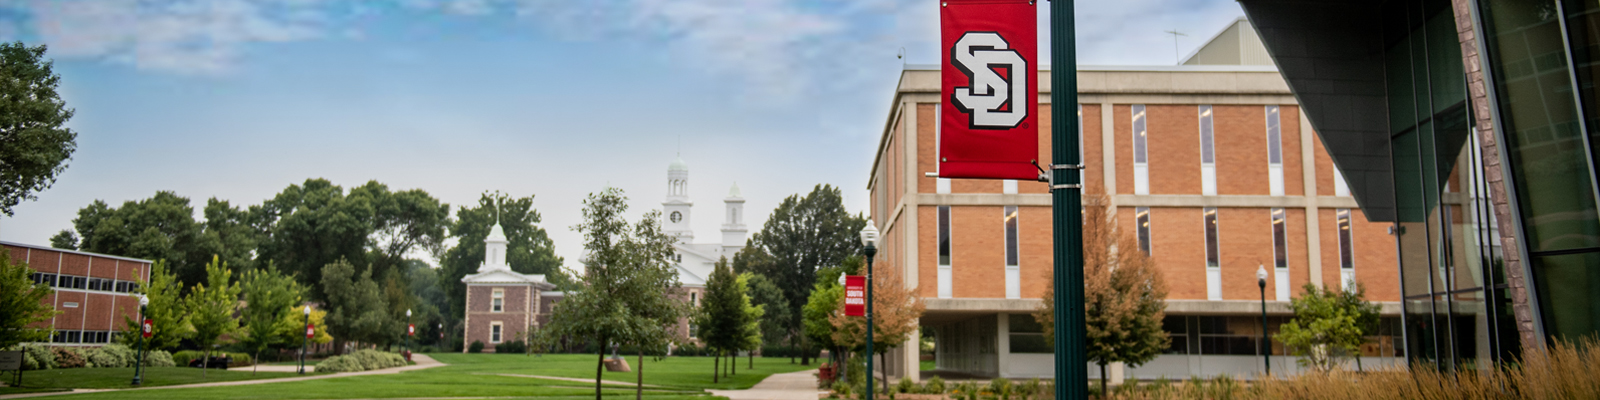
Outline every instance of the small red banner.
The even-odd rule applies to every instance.
[[[306,337],[309,339],[314,337],[314,324],[308,324],[307,326],[306,333]]]
[[[413,324],[408,324],[408,336],[414,336],[415,332],[415,325]]]
[[[1039,132],[1037,20],[1039,13],[1031,0],[940,0],[942,57],[941,69],[942,97],[939,145],[939,177],[951,178],[1036,180],[1040,174],[1034,164],[1038,157]]]
[[[144,338],[148,338],[152,337],[153,333],[153,319],[145,319],[142,323],[142,328],[141,326],[142,333],[141,333]]]
[[[846,316],[865,316],[866,294],[866,280],[864,276],[852,276],[846,276],[845,293],[845,310]]]

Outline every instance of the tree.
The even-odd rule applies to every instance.
[[[842,352],[832,335],[834,328],[830,319],[835,314],[841,311],[838,306],[843,300],[843,286],[838,283],[839,277],[849,272],[844,266],[833,266],[819,269],[817,273],[818,278],[807,302],[799,314],[803,315],[804,327],[803,333],[814,345],[831,350],[830,355],[838,359]]]
[[[324,267],[321,274],[322,288],[327,295],[325,306],[329,310],[326,330],[339,341],[336,348],[343,348],[343,342],[350,340],[367,343],[382,344],[391,339],[392,332],[398,328],[390,315],[388,302],[379,286],[372,278],[372,268],[362,269],[359,275],[351,264],[343,259]]]
[[[349,198],[358,203],[364,203],[372,209],[369,221],[370,256],[375,276],[388,277],[390,271],[398,268],[413,249],[428,249],[435,254],[439,254],[449,225],[449,206],[440,202],[425,191],[418,189],[392,191],[385,185],[376,181],[370,181],[363,185],[350,190]],[[399,280],[405,278],[402,270]]]
[[[275,334],[283,344],[289,347],[300,346],[305,339],[305,330],[307,323],[311,324],[315,333],[308,343],[315,344],[324,344],[332,341],[332,336],[328,333],[326,321],[327,312],[313,306],[308,317],[305,313],[304,304],[297,304],[289,307],[283,314],[282,319],[278,325],[279,329]]]
[[[9,348],[17,343],[28,342],[42,342],[48,339],[50,331],[39,323],[49,321],[57,312],[43,300],[54,291],[46,284],[34,283],[32,275],[36,272],[23,263],[16,262],[5,248],[0,248],[0,349]]]
[[[1380,308],[1376,305],[1365,299],[1365,284],[1357,281],[1352,289],[1340,291],[1337,299],[1340,307],[1352,311],[1355,319],[1357,328],[1361,331],[1360,335],[1364,338],[1377,333],[1381,322]],[[1362,370],[1361,357],[1357,353],[1354,357],[1359,371]]]
[[[765,223],[761,231],[753,235],[752,242],[772,257],[772,262],[764,267],[759,267],[760,263],[752,263],[752,272],[764,275],[785,291],[785,298],[791,302],[791,309],[803,308],[815,282],[817,268],[836,265],[847,257],[859,253],[861,245],[857,235],[867,221],[860,215],[851,215],[845,210],[840,189],[825,184],[817,185],[807,196],[790,195],[774,211]],[[802,328],[802,320],[799,314],[790,315],[790,331],[799,332]],[[809,364],[809,352],[802,356],[802,364]],[[807,348],[801,342],[800,348]]]
[[[417,298],[414,307],[416,312],[417,334],[420,343],[431,343],[439,345],[440,334],[440,325],[451,322],[446,314],[450,306],[450,302],[444,292],[443,283],[439,279],[439,272],[424,262],[417,260],[408,260],[405,268],[408,273],[408,279],[410,286],[409,292]]]
[[[780,341],[789,334],[788,323],[791,311],[790,303],[784,296],[783,291],[764,276],[748,272],[743,272],[740,277],[747,280],[747,286],[752,304],[762,308],[763,314],[759,321],[759,330],[763,341],[775,343]]]
[[[747,368],[753,369],[753,359],[755,354],[761,347],[764,341],[762,323],[765,313],[765,307],[754,302],[750,287],[750,281],[760,276],[747,272],[739,274],[737,284],[744,290],[745,294],[742,300],[745,307],[741,310],[744,314],[745,323],[741,328],[743,340],[740,349],[747,350],[748,360]]]
[[[439,280],[450,303],[448,310],[452,318],[458,319],[464,316],[466,287],[461,278],[475,272],[484,259],[484,242],[495,222],[500,224],[507,238],[506,261],[513,271],[525,274],[543,274],[548,281],[565,290],[573,289],[572,278],[562,269],[563,259],[554,253],[554,245],[544,229],[535,225],[541,222],[541,216],[533,207],[534,196],[513,198],[498,192],[486,192],[481,195],[476,207],[460,206],[449,230],[451,236],[457,239],[456,245],[444,252],[440,260]]]
[[[143,313],[143,317],[152,321],[152,337],[143,339],[149,349],[174,349],[184,340],[192,336],[195,328],[190,324],[186,301],[180,296],[182,287],[175,274],[171,273],[167,261],[157,260],[151,264],[150,280],[140,282],[137,292],[148,298],[148,304]],[[123,344],[134,346],[138,341],[142,323],[131,316],[124,316],[127,333],[120,339]]]
[[[256,268],[254,254],[258,249],[262,233],[253,226],[250,211],[231,206],[228,201],[213,198],[208,200],[203,212],[205,220],[199,224],[200,230],[194,246],[199,254],[215,255],[238,271],[249,271]]]
[[[874,353],[880,357],[880,362],[887,366],[886,353],[910,340],[912,333],[917,331],[925,306],[915,287],[907,287],[897,270],[890,268],[874,269],[871,285],[873,292],[872,304],[873,340]],[[836,312],[829,317],[833,330],[833,340],[838,346],[850,349],[863,349],[866,343],[866,318],[846,316],[843,311],[845,299],[840,295],[835,305]],[[886,375],[882,380],[884,393],[888,393],[888,380]],[[859,257],[853,257],[851,262],[859,262]]]
[[[190,312],[190,322],[194,329],[194,340],[205,352],[205,364],[209,364],[212,347],[225,335],[233,334],[239,327],[239,322],[233,315],[238,305],[240,289],[237,283],[230,283],[231,272],[226,265],[214,258],[212,262],[206,265],[207,278],[206,283],[196,284],[185,299],[186,307]],[[203,364],[202,376],[206,375]]]
[[[150,198],[124,202],[120,208],[110,206],[99,199],[79,210],[78,215],[72,222],[79,238],[76,250],[121,256],[167,261],[171,272],[176,274],[183,287],[187,288],[206,281],[205,265],[215,254],[201,251],[197,246],[203,228],[194,219],[194,210],[188,199],[169,191],[159,191]]]
[[[74,114],[74,110],[68,108],[57,92],[60,76],[53,71],[53,62],[44,58],[47,47],[43,45],[28,47],[19,41],[11,43],[0,43],[0,213],[12,217],[14,207],[23,200],[35,200],[37,192],[48,189],[67,166],[66,162],[76,150],[76,132],[65,126]]]
[[[707,281],[704,295],[701,301],[701,309],[699,325],[700,329],[699,337],[709,349],[714,349],[718,362],[728,351],[736,351],[746,344],[746,328],[750,321],[746,308],[749,304],[743,287],[729,265],[728,260],[724,256],[715,264],[713,272]],[[717,382],[721,367],[714,361],[713,383]]]
[[[49,239],[52,248],[72,250],[77,248],[78,246],[79,239],[73,231],[69,230],[63,230]]]
[[[288,328],[292,329],[296,326],[284,316],[294,313],[294,306],[301,303],[304,290],[293,278],[279,273],[275,267],[269,264],[268,268],[251,271],[247,271],[242,275],[241,288],[246,306],[242,313],[243,335],[238,338],[239,342],[258,359],[261,352],[289,344],[285,337],[277,334],[285,329],[285,324],[289,324]]]
[[[1162,329],[1167,291],[1164,278],[1152,259],[1140,249],[1136,237],[1119,234],[1116,217],[1107,212],[1107,199],[1101,196],[1085,198],[1083,216],[1084,300],[1087,358],[1100,367],[1102,393],[1105,389],[1107,364],[1118,362],[1137,366],[1155,359],[1169,344],[1168,334]],[[1054,284],[1047,287],[1041,307],[1033,315],[1043,326],[1046,338],[1053,343]]]
[[[584,202],[583,222],[573,228],[585,235],[585,272],[564,300],[555,305],[551,321],[538,336],[546,343],[563,338],[592,338],[600,349],[596,367],[596,398],[600,399],[605,346],[612,343],[633,343],[641,347],[664,347],[666,324],[679,318],[673,313],[684,308],[673,295],[680,291],[675,270],[667,260],[674,251],[671,237],[661,232],[659,211],[648,212],[637,224],[629,224],[624,215],[627,209],[627,199],[622,190],[608,187],[604,192],[590,194]]]
[[[371,203],[347,198],[342,188],[324,179],[307,179],[302,185],[290,185],[273,198],[250,208],[252,224],[264,235],[257,253],[259,259],[271,259],[286,273],[296,276],[300,283],[311,289],[312,299],[328,299],[321,280],[324,267],[341,261],[364,265],[368,263],[366,249],[372,229],[371,217],[373,210]]]
[[[1355,301],[1347,301],[1340,298],[1345,295],[1307,282],[1300,297],[1292,298],[1290,306],[1295,316],[1280,327],[1280,333],[1276,335],[1279,340],[1291,349],[1292,353],[1300,358],[1300,364],[1317,372],[1328,372],[1335,367],[1340,353],[1353,354],[1364,340],[1364,334],[1360,322],[1361,315],[1364,311],[1361,306],[1363,293],[1354,293]]]

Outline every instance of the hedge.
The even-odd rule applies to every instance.
[[[369,349],[363,349],[347,355],[330,357],[316,364],[315,372],[356,372],[404,366],[408,364],[402,356],[398,354]]]
[[[231,357],[230,368],[239,367],[243,367],[253,365],[253,360],[249,354],[238,352],[211,351],[211,358],[216,359],[226,357]],[[197,350],[183,350],[171,354],[172,359],[177,365],[184,366],[188,366],[190,361],[203,358],[205,357],[205,352]]]

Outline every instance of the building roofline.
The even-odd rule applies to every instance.
[[[1180,65],[1162,66],[1140,65],[1078,65],[1078,71],[1083,72],[1279,72],[1276,66],[1266,65]],[[938,65],[930,64],[910,64],[905,66],[904,71],[936,71],[940,70]],[[1048,72],[1052,70],[1050,65],[1042,65],[1039,72]]]
[[[1233,21],[1225,25],[1185,56],[1182,59],[1178,64],[1185,64],[1198,54],[1199,51],[1219,38],[1224,33],[1240,22],[1249,22],[1247,17],[1243,16],[1240,16]]]
[[[149,260],[127,257],[117,256],[104,254],[57,248],[6,241],[0,241],[0,245],[6,245],[34,249],[44,250],[102,258],[116,259],[119,260],[145,263],[149,264],[153,264],[153,260]]]

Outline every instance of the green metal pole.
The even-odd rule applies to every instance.
[[[877,250],[873,243],[868,243],[865,250],[867,268],[866,275],[866,319],[867,323],[866,360],[866,387],[864,399],[874,400],[874,365],[873,360],[874,352],[873,343],[874,339],[873,322],[873,284],[872,280],[873,270],[873,259]]]
[[[137,349],[138,358],[135,370],[135,375],[132,380],[132,386],[138,386],[142,384],[142,374],[143,362],[146,347],[143,339],[144,321],[146,313],[146,306],[141,306],[139,315],[140,331],[137,333],[138,337],[138,343],[139,349]]]
[[[1054,320],[1056,400],[1087,400],[1087,361],[1085,353],[1085,324],[1083,283],[1081,178],[1078,172],[1082,167],[1079,145],[1079,131],[1075,44],[1074,0],[1053,0],[1051,4],[1051,72],[1052,164],[1050,172],[1053,214],[1054,280]]]

